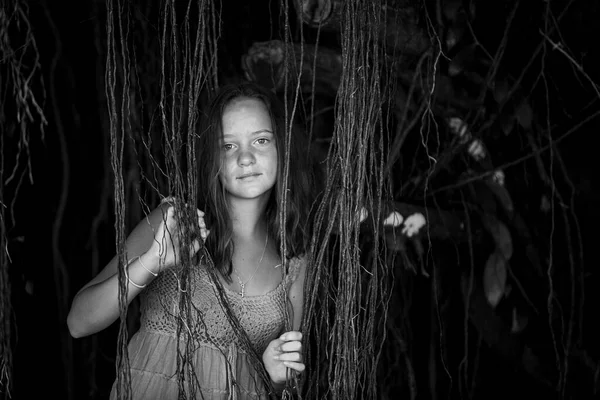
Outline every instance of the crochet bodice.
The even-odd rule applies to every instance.
[[[289,270],[277,287],[264,295],[243,297],[224,286],[223,288],[233,313],[238,319],[258,354],[262,354],[268,343],[280,334],[285,325],[287,298],[287,292],[292,282],[296,279],[302,260],[293,258],[289,263]],[[217,290],[204,266],[194,267],[190,280],[191,284],[188,289],[193,307],[190,319],[183,318],[185,329],[199,340],[201,344],[225,350],[233,343],[237,343],[237,337],[217,297]],[[180,286],[174,272],[164,271],[141,294],[141,329],[176,337],[181,312],[179,304],[181,295]],[[188,321],[192,321],[192,326],[188,326]]]

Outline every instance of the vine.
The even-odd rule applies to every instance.
[[[11,299],[11,289],[9,271],[12,262],[10,251],[14,245],[27,239],[14,234],[18,231],[14,210],[21,190],[26,179],[33,185],[34,177],[31,161],[30,142],[37,139],[32,130],[44,140],[44,133],[47,122],[43,110],[45,94],[38,49],[29,19],[29,11],[27,3],[20,0],[6,0],[0,10],[0,94],[0,146],[1,152],[0,173],[0,391],[4,398],[10,398],[13,379],[13,353],[15,324]]]

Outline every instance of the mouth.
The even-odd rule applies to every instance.
[[[261,175],[260,173],[246,173],[248,174],[244,174],[237,177],[237,179],[243,179],[251,177],[253,177]]]

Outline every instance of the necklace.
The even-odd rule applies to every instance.
[[[261,264],[263,259],[268,241],[268,233],[266,236],[265,243],[261,256],[253,273],[250,277],[246,282],[243,282],[240,277],[236,270],[235,266],[234,266],[232,271],[233,271],[237,278],[241,290],[239,294],[240,294],[243,299],[245,292],[245,286],[253,279]]]

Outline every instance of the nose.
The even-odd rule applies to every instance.
[[[246,149],[241,151],[240,152],[238,158],[238,165],[243,166],[247,166],[251,165],[255,163],[255,157],[251,150]]]

